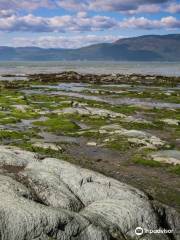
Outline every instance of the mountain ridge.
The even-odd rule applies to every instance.
[[[26,47],[16,47],[0,46],[0,60],[3,61],[49,61],[72,60],[98,60],[111,61],[109,60],[118,61],[180,61],[180,34],[170,34],[166,35],[145,35],[136,37],[128,38],[123,38],[116,41],[112,43],[103,43],[95,44],[75,49],[55,48],[42,48],[34,46]]]

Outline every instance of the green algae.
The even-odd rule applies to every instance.
[[[61,134],[63,132],[70,133],[79,130],[79,127],[74,123],[70,120],[69,119],[62,116],[54,116],[47,120],[42,122],[43,121],[37,121],[33,123],[35,126],[46,127],[48,131]]]

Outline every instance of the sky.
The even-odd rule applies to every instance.
[[[171,34],[180,33],[180,0],[0,0],[0,46],[9,46],[18,47],[33,46],[45,48],[77,48],[102,42],[113,42],[118,39],[143,35],[160,34]]]

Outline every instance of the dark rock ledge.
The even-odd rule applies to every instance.
[[[4,80],[0,82],[0,89],[5,87],[8,88],[18,88],[27,86],[31,83],[36,82],[44,84],[49,84],[65,82],[67,83],[70,82],[98,84],[124,84],[141,85],[141,84],[149,86],[172,86],[170,87],[178,86],[180,83],[180,77],[166,76],[151,75],[131,74],[100,74],[102,75],[94,74],[85,74],[79,73],[72,71],[67,71],[63,72],[57,73],[38,74],[26,75],[27,80],[22,80],[19,76],[19,80],[18,81],[18,76],[14,75],[5,75],[3,76]],[[14,76],[16,80],[12,80],[14,79]],[[8,80],[5,79],[7,78]]]

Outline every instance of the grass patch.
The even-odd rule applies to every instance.
[[[80,166],[80,162],[78,162],[76,162],[80,160],[75,158],[74,157],[69,155],[64,152],[63,148],[65,149],[63,144],[62,150],[57,151],[55,150],[49,149],[45,149],[33,146],[32,143],[28,142],[17,142],[19,143],[15,143],[14,145],[22,149],[36,153],[43,156],[44,157],[54,158],[61,159],[68,162],[75,163],[75,164],[79,163]]]
[[[103,138],[102,134],[100,134],[98,130],[96,131],[87,131],[81,132],[81,136],[83,136],[91,139],[92,138],[98,140],[96,139],[100,139]]]
[[[56,117],[52,117],[46,121],[37,121],[33,123],[33,124],[37,126],[46,127],[48,131],[57,133],[67,132],[65,133],[73,132],[80,129],[79,128],[75,123],[74,123],[70,120],[66,118],[63,116],[60,116]]]
[[[143,165],[153,167],[161,167],[162,165],[162,164],[156,161],[152,160],[140,159],[141,158],[137,159],[134,159],[133,161],[134,163]]]
[[[79,118],[80,121],[90,126],[95,127],[100,127],[106,125],[108,120],[107,118],[99,118],[101,117],[97,118],[99,117],[94,118],[96,117],[84,116],[85,117],[81,116]]]
[[[120,105],[122,106],[110,106],[106,109],[108,109],[115,112],[130,115],[128,114],[132,114],[136,112],[136,111],[140,111],[141,109],[141,108],[134,106],[126,106]]]
[[[34,131],[26,131],[22,132],[18,131],[2,130],[0,130],[0,139],[1,141],[6,140],[10,140],[19,139],[25,141],[26,141],[36,136],[36,132]]]
[[[147,155],[149,152],[147,149],[145,152],[137,154],[135,154],[132,158],[133,163],[138,164],[145,166],[154,167],[162,167],[163,165],[162,163],[155,161],[151,159],[147,159]]]
[[[127,150],[131,149],[131,145],[130,144],[127,140],[128,139],[122,138],[120,139],[119,139],[112,141],[108,143],[107,143],[106,147],[108,147],[108,148],[123,152],[127,151]]]
[[[4,130],[0,130],[0,140],[7,139],[21,139],[23,137],[23,133],[22,132],[12,131]]]
[[[180,175],[180,165],[178,165],[176,166],[171,167],[170,166],[169,171],[178,175]]]
[[[13,117],[4,117],[6,118],[1,118],[0,120],[0,124],[4,125],[9,124],[13,124],[18,122],[19,120]]]
[[[12,111],[11,115],[16,118],[20,120],[21,119],[31,119],[38,118],[40,115],[37,113],[33,111],[28,111],[24,112],[24,111],[23,111],[16,110]]]
[[[156,127],[152,124],[150,123],[145,123],[141,122],[143,123],[138,122],[140,123],[136,122],[124,122],[123,119],[121,120],[117,123],[121,123],[119,124],[124,128],[131,130],[131,129],[136,130],[152,129]]]
[[[153,108],[151,111],[156,115],[156,119],[164,119],[168,118],[171,119],[175,119],[180,120],[180,109],[173,110],[169,109],[161,109]]]
[[[56,151],[58,150],[53,150],[49,148],[46,149],[44,148],[34,146],[29,142],[26,142],[22,143],[15,145],[22,148],[25,150],[32,151],[30,152],[35,152],[39,154],[44,155],[48,157],[59,158],[62,156],[62,150]]]

